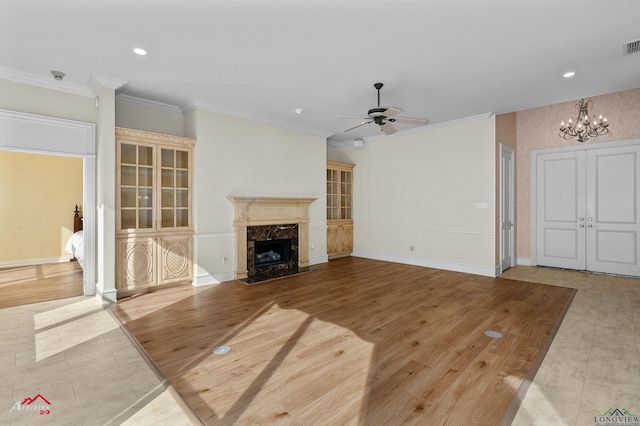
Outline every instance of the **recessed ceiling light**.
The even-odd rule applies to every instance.
[[[302,114],[304,111],[304,109],[302,108],[296,108],[295,111],[296,114]]]
[[[145,49],[138,47],[134,47],[133,50],[133,52],[137,54],[137,55],[144,56],[148,54],[148,53]]]
[[[573,71],[569,71],[563,74],[564,79],[565,78],[570,78],[574,76],[575,76],[576,73]]]

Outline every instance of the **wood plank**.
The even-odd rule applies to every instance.
[[[188,286],[158,291],[121,301],[111,308],[206,424],[247,424],[253,422],[297,424],[323,423],[328,424],[499,424],[512,403],[520,384],[534,373],[574,293],[572,289],[457,273],[365,259],[346,257],[316,267],[314,271],[250,286],[236,281],[198,289]],[[231,343],[232,350],[222,357],[210,353],[215,345]],[[494,339],[484,334],[489,328],[504,333],[503,339]]]

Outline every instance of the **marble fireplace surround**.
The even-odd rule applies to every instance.
[[[234,207],[234,228],[236,239],[236,260],[235,279],[248,279],[247,250],[247,226],[254,226],[298,224],[298,268],[304,268],[309,266],[309,253],[308,249],[309,227],[308,207],[317,198],[291,198],[236,196],[228,196]]]

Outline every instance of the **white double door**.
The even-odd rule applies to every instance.
[[[589,147],[582,150],[535,154],[535,243],[536,263],[540,265],[626,275],[640,276],[640,207],[638,203],[640,196],[640,143],[602,148]]]

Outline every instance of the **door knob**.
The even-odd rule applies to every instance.
[[[584,221],[584,217],[580,217],[579,220],[580,221]]]
[[[584,228],[586,226],[584,224],[580,224],[579,226],[580,228]]]

